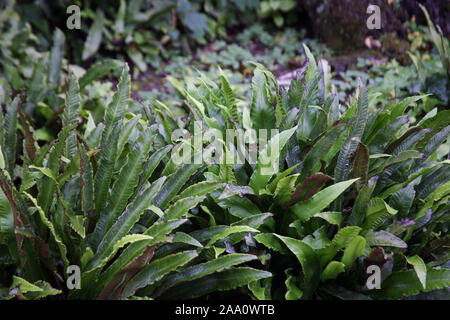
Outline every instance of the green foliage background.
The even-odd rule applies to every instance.
[[[281,28],[285,16],[300,10],[289,1],[121,1],[114,2],[74,1],[82,7],[83,21],[90,21],[89,29],[65,33],[66,1],[57,1],[50,8],[43,1],[19,4],[7,0],[0,15],[0,190],[0,299],[174,299],[240,297],[251,299],[372,299],[435,298],[447,294],[450,281],[448,265],[449,138],[450,129],[448,103],[449,81],[448,41],[429,18],[427,27],[411,24],[410,65],[401,65],[394,59],[382,63],[359,56],[356,69],[333,74],[321,44],[295,29],[287,29],[281,34],[257,23],[249,25],[254,16]],[[173,140],[172,133],[181,128],[194,135],[194,121],[225,134],[227,129],[279,129],[279,133],[265,144],[249,139],[243,148],[273,149],[275,139],[279,139],[281,151],[271,156],[269,162],[278,164],[279,172],[267,173],[266,157],[260,154],[256,164],[175,164],[176,151],[192,147],[191,139]],[[366,289],[367,266],[376,264],[382,269],[381,291]],[[69,290],[66,285],[68,265],[81,267],[81,289]],[[140,75],[155,71],[168,74],[159,87],[148,90]],[[281,74],[289,64],[296,74],[287,83]],[[234,37],[228,30],[248,24],[248,29]],[[208,139],[202,141],[206,152],[214,152],[214,145]],[[220,150],[228,154],[230,145]]]

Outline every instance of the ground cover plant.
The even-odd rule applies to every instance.
[[[448,224],[447,210],[449,162],[436,150],[447,140],[450,128],[447,111],[437,112],[435,116],[412,125],[404,112],[410,103],[425,97],[415,96],[384,106],[369,105],[367,89],[360,83],[358,96],[346,111],[340,109],[336,94],[326,95],[324,79],[320,78],[314,57],[309,54],[309,64],[306,72],[291,82],[289,89],[280,93],[275,79],[267,69],[258,64],[252,83],[253,101],[248,105],[250,118],[239,117],[232,92],[224,76],[221,87],[204,84],[198,88],[182,91],[194,110],[203,103],[205,124],[213,124],[212,118],[218,119],[221,129],[228,126],[279,129],[281,155],[271,161],[280,161],[281,173],[273,176],[262,173],[263,163],[228,166],[221,163],[204,174],[207,180],[238,184],[233,190],[211,196],[215,203],[209,210],[213,212],[215,221],[232,221],[236,218],[249,218],[256,214],[270,213],[265,223],[259,226],[261,233],[247,240],[247,250],[263,256],[269,270],[275,277],[250,285],[252,292],[260,299],[284,297],[288,299],[310,298],[314,296],[341,295],[363,297],[362,292],[372,298],[395,298],[448,286],[448,269],[433,270],[431,267],[445,265],[448,259],[445,236]],[[364,291],[366,275],[365,266],[376,261],[386,269],[384,287],[381,291]],[[442,242],[443,246],[428,247],[433,241]],[[338,277],[338,283],[329,282]],[[430,281],[428,290],[425,278]],[[430,228],[422,228],[430,223]],[[432,234],[439,235],[434,240]]]
[[[83,29],[66,32],[66,1],[42,2],[8,0],[0,6],[0,299],[237,299],[241,300],[412,299],[448,299],[450,283],[449,244],[450,117],[448,103],[450,83],[447,29],[431,4],[414,6],[417,18],[409,18],[394,32],[402,17],[400,13],[378,41],[374,32],[357,46],[367,46],[366,50],[343,53],[314,38],[315,0],[297,4],[292,1],[158,1],[124,0],[111,2],[73,1],[82,8]],[[410,10],[409,1],[391,1],[387,15]],[[306,22],[300,27],[296,25],[301,16]]]
[[[257,258],[248,254],[235,254],[216,257],[211,253],[215,241],[209,241],[205,246],[200,243],[208,239],[201,231],[194,236],[175,230],[188,221],[188,211],[203,200],[207,189],[191,195],[189,191],[176,195],[189,179],[193,190],[204,187],[191,178],[201,166],[196,164],[174,169],[170,161],[165,166],[163,160],[173,145],[157,145],[156,125],[149,125],[148,120],[132,114],[127,114],[127,106],[130,93],[130,81],[127,67],[125,67],[116,92],[105,114],[104,122],[97,126],[92,122],[77,128],[80,105],[78,80],[73,76],[67,93],[61,128],[56,141],[41,148],[36,145],[32,131],[21,109],[21,98],[17,97],[7,106],[2,157],[2,239],[13,260],[17,260],[20,273],[14,276],[12,289],[3,293],[4,297],[39,298],[62,293],[66,268],[73,263],[82,267],[81,289],[70,293],[69,298],[118,298],[132,296],[137,289],[151,285],[176,269],[187,275],[170,279],[163,283],[165,291],[181,281],[203,278],[226,267],[230,268],[226,275],[243,273],[244,277],[225,279],[221,286],[228,288],[245,285],[254,280],[270,276],[269,272],[246,267],[231,268]],[[16,145],[22,146],[24,165],[17,175],[14,169],[16,160]],[[192,250],[164,250],[164,243],[187,243]],[[22,141],[15,138],[19,117],[24,132]],[[112,261],[119,249],[127,245],[126,249]],[[159,166],[163,169],[161,174],[155,174]],[[219,237],[224,228],[215,230]],[[251,230],[246,226],[239,231]],[[179,268],[189,265],[185,270]]]

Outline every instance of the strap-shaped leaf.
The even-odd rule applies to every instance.
[[[381,247],[383,246],[403,248],[407,248],[407,244],[401,239],[390,233],[384,230],[373,232],[375,231],[369,231],[369,232],[365,234],[365,238],[369,246],[377,246]]]
[[[293,171],[298,165],[298,164],[294,166],[293,166],[278,174],[272,180],[266,188],[266,190],[273,194],[275,191],[279,181],[284,178],[290,175]]]
[[[321,212],[316,214],[313,216],[321,218],[331,224],[333,224],[339,226],[342,224],[343,217],[341,212]]]
[[[162,160],[169,152],[172,148],[172,144],[167,146],[163,147],[152,154],[143,167],[143,173],[141,177],[140,178],[139,187],[140,187],[145,183],[146,183]]]
[[[442,165],[446,165],[450,164],[450,160],[444,160],[439,162],[431,163],[428,167],[420,169],[419,171],[412,174],[411,174],[405,182],[397,184],[387,189],[381,193],[379,197],[383,199],[385,199],[390,195],[399,190],[416,179],[420,176],[424,175],[437,167],[441,167]]]
[[[129,120],[123,125],[121,129],[121,133],[119,135],[118,146],[118,150],[116,159],[118,160],[121,155],[126,143],[130,143],[130,137],[134,129],[139,121],[142,115],[138,115]],[[152,133],[152,136],[153,140],[157,137]],[[141,136],[147,134],[143,132]]]
[[[352,172],[351,177],[354,178],[360,178],[360,180],[356,182],[357,188],[355,189],[359,190],[367,184],[368,177],[369,161],[369,152],[367,148],[361,141],[358,145],[355,155]]]
[[[317,76],[319,70],[314,56],[311,52],[309,48],[304,44],[303,43],[303,48],[307,57],[308,61],[308,65],[307,72],[305,78],[305,82],[308,83],[313,80],[313,78]]]
[[[65,39],[64,33],[58,28],[56,28],[53,35],[53,44],[50,55],[49,59],[48,76],[48,81],[54,85],[59,86],[60,80],[61,68],[63,53],[63,46]]]
[[[153,238],[149,236],[141,234],[130,234],[124,236],[114,243],[111,249],[108,253],[103,253],[103,251],[101,255],[95,255],[90,263],[94,265],[93,269],[89,269],[88,272],[89,274],[97,269],[103,267],[118,251],[118,250],[127,245],[146,240],[145,241],[147,242]],[[101,260],[98,260],[98,256],[101,256]],[[95,265],[96,261],[99,261],[97,265]],[[91,262],[94,261],[94,263]],[[89,268],[89,263],[88,266]]]
[[[329,109],[327,117],[327,121],[329,127],[330,126],[338,120],[339,120],[340,115],[339,112],[339,99],[337,94],[332,94],[334,95],[331,95],[332,102]]]
[[[423,260],[417,255],[413,255],[415,256],[409,257],[407,258],[407,262],[412,265],[423,287],[423,289],[427,289],[426,288],[427,268]]]
[[[310,299],[318,284],[320,279],[320,262],[316,253],[310,246],[303,242],[299,240],[287,237],[276,235],[290,250],[296,256],[300,263],[302,267],[302,271],[305,277],[304,280],[304,299]]]
[[[371,174],[375,174],[373,173],[379,174],[384,173],[385,169],[398,163],[401,163],[406,161],[410,159],[419,159],[423,158],[424,154],[417,151],[411,150],[405,150],[396,155],[392,156],[385,160],[381,159],[377,160],[379,161],[371,167]]]
[[[196,117],[196,120],[202,121],[203,119],[209,128],[214,128],[219,129],[219,127],[217,119],[210,117],[207,115],[207,111],[203,103],[199,101],[190,94],[186,92],[186,97],[190,104],[189,107]]]
[[[51,175],[45,175],[39,183],[38,187],[39,191],[38,195],[37,200],[44,212],[48,212],[49,209],[55,197],[54,193],[55,189],[56,183],[55,177],[57,177],[59,172],[61,155],[63,155],[65,143],[67,137],[71,131],[72,127],[65,127],[58,135],[58,140],[56,144],[52,148],[49,154],[47,164],[47,169],[51,171]]]
[[[321,281],[324,282],[328,280],[335,279],[336,279],[339,274],[345,271],[345,264],[341,262],[337,261],[330,261],[323,271],[321,277]]]
[[[182,283],[174,287],[161,296],[162,299],[191,299],[203,296],[211,292],[231,290],[240,287],[245,286],[254,281],[270,277],[273,275],[269,272],[246,267],[239,267],[237,268],[231,268],[221,272],[217,272],[202,278]]]
[[[431,37],[431,39],[438,50],[442,64],[444,68],[445,71],[446,69],[448,74],[450,67],[450,65],[449,67],[450,61],[448,55],[447,49],[445,45],[444,37],[442,33],[442,30],[438,29],[440,30],[440,34],[437,32],[435,27],[433,23],[425,6],[424,6],[420,4],[419,5],[425,16],[427,21],[428,27]]]
[[[141,241],[130,244],[122,253],[100,276],[98,280],[93,285],[97,291],[101,290],[119,271],[126,268],[141,255],[150,246],[161,241],[162,237],[174,230],[187,221],[183,219],[173,220],[156,223],[151,226],[144,234],[153,238],[147,241]]]
[[[292,210],[301,221],[305,221],[312,217],[313,215],[322,211],[341,194],[352,184],[359,179],[353,179],[346,181],[340,182],[329,187],[317,193],[313,197],[306,201],[297,204],[291,207]]]
[[[276,189],[274,193],[274,196],[276,199],[280,204],[284,204],[288,202],[293,194],[295,189],[295,185],[298,178],[299,174],[294,174],[281,179],[278,183]]]
[[[16,97],[11,103],[6,105],[6,112],[4,120],[4,140],[2,150],[4,154],[6,165],[7,170],[10,176],[13,177],[13,172],[15,164],[16,159],[17,129],[18,115],[19,97]]]
[[[285,116],[286,115],[286,111],[284,107],[284,103],[282,98],[280,94],[280,90],[278,84],[278,82],[274,74],[268,70],[265,66],[259,63],[253,61],[252,64],[254,65],[263,72],[267,79],[266,84],[268,85],[269,95],[272,101],[274,98],[270,90],[270,81],[272,81],[274,88],[276,101],[275,110],[275,116],[276,122],[275,127],[277,127],[278,128],[282,120]]]
[[[398,210],[398,218],[406,218],[408,215],[411,208],[416,195],[416,190],[415,192],[414,186],[420,182],[420,179],[417,179],[406,186],[406,187],[399,190],[393,194],[390,198],[389,205],[393,208]]]
[[[95,177],[94,187],[95,191],[95,208],[98,215],[104,208],[107,200],[107,195],[109,190],[112,174],[115,164],[117,158],[119,137],[121,124],[119,121],[123,118],[128,102],[130,95],[130,78],[128,65],[125,65],[122,71],[121,77],[119,81],[118,88],[113,97],[112,101],[105,112],[105,119],[106,125],[102,132],[101,145],[102,149],[100,153],[99,168]]]
[[[435,201],[440,199],[443,196],[449,191],[448,184],[450,180],[450,174],[449,165],[443,165],[443,166],[436,168],[436,170],[422,179],[420,183],[416,188],[417,192],[417,196],[423,199],[424,198]]]
[[[78,151],[80,155],[80,169],[81,191],[81,203],[82,209],[85,215],[94,209],[94,192],[93,175],[93,171],[91,163],[86,149],[79,144],[78,145]]]
[[[438,132],[443,129],[447,126],[449,125],[450,111],[450,110],[446,109],[448,110],[439,111],[434,117],[429,118],[424,121],[420,123],[420,127],[423,128],[427,128],[433,130],[433,132]]]
[[[205,182],[200,182],[191,186],[190,186],[184,190],[172,200],[175,202],[181,199],[185,198],[190,197],[204,196],[205,195],[221,188],[225,185],[222,183],[207,181],[203,181]]]
[[[297,283],[298,277],[294,276],[291,274],[292,268],[288,268],[290,269],[285,270],[286,277],[285,284],[287,291],[286,289],[285,299],[288,300],[300,300],[303,295],[303,291],[299,288]]]
[[[247,226],[255,229],[259,229],[260,226],[263,225],[266,220],[273,216],[273,214],[271,213],[260,213],[262,214],[258,214],[247,217],[239,221],[232,223],[231,226]],[[233,234],[228,237],[229,242],[233,245],[238,243],[242,241],[247,234],[238,232]]]
[[[253,123],[253,127],[255,130],[264,129],[270,129],[275,128],[275,124],[276,120],[274,109],[269,100],[267,96],[267,90],[269,90],[267,83],[268,82],[264,73],[260,68],[256,68],[254,75],[252,79],[252,93],[253,93],[251,106],[250,111],[250,115]]]
[[[195,280],[214,273],[218,271],[222,271],[234,266],[257,259],[257,257],[253,255],[245,254],[228,254],[202,264],[195,265],[185,269],[177,273],[171,275],[164,280],[157,288],[152,296],[157,297],[164,293],[168,289],[182,282]]]
[[[80,78],[79,83],[81,90],[87,85],[100,78],[108,74],[112,70],[117,68],[120,66],[120,62],[115,60],[109,59],[103,59],[100,61],[96,62],[93,66],[88,69],[84,75]]]
[[[316,165],[326,156],[334,144],[335,144],[343,130],[342,126],[338,126],[333,128],[326,134],[316,142],[312,148],[307,154],[304,159],[301,170],[301,174],[300,181],[303,181],[307,177],[316,172],[311,172]]]
[[[347,247],[350,242],[351,242],[353,238],[357,236],[361,230],[361,228],[356,226],[351,226],[340,229],[338,232],[334,237],[331,243],[339,249]]]
[[[230,214],[241,219],[257,214],[261,213],[258,207],[249,199],[244,197],[233,196],[222,200],[217,204],[221,207],[228,210]]]
[[[14,216],[13,211],[8,199],[2,190],[0,190],[0,234],[6,238],[12,238],[14,234]]]
[[[126,236],[133,226],[140,218],[144,210],[148,208],[165,180],[165,177],[163,177],[156,181],[149,187],[140,193],[132,203],[127,208],[105,235],[100,242],[96,253],[93,259],[88,264],[87,269],[90,270],[101,267],[107,260],[105,259],[109,258],[116,248],[116,243]]]
[[[113,98],[111,102],[106,109],[104,118],[106,124],[104,129],[102,135],[101,145],[104,146],[107,141],[110,140],[109,137],[119,121],[123,118],[125,111],[127,107],[130,96],[130,83],[129,68],[127,64],[125,64],[120,78],[117,90],[113,96]]]
[[[424,149],[424,153],[425,155],[422,160],[422,161],[418,160],[419,164],[420,163],[424,161],[440,147],[446,140],[450,134],[450,124],[443,129],[431,137]]]
[[[198,196],[196,197],[192,197],[184,198],[180,200],[177,201],[174,205],[170,206],[164,216],[164,219],[178,219],[182,217],[183,215],[187,215],[190,209],[191,209],[197,206],[197,204],[204,200],[205,196]]]
[[[153,257],[155,249],[155,246],[148,246],[142,254],[128,266],[115,275],[113,279],[105,286],[96,299],[117,299],[123,296],[122,295],[123,289],[128,282],[131,278],[151,261]]]
[[[24,130],[25,146],[26,155],[31,162],[32,163],[36,160],[36,141],[33,130],[30,124],[22,110],[19,102],[18,108],[19,118],[21,123]],[[2,127],[0,134],[0,146],[3,142],[4,133],[3,122],[3,113],[0,117],[0,124]]]
[[[34,283],[31,283],[24,279],[20,277],[14,275],[12,283],[10,287],[9,294],[14,293],[10,296],[6,298],[10,298],[17,295],[20,299],[31,300],[38,300],[50,296],[57,295],[62,293],[63,291],[52,288],[49,283],[44,281],[40,280]]]
[[[342,263],[344,263],[347,268],[350,268],[354,261],[360,256],[364,253],[366,242],[365,238],[364,238],[360,236],[355,236],[350,242],[345,249],[344,252],[342,259]]]
[[[61,254],[61,257],[63,261],[66,270],[70,263],[67,257],[67,248],[66,246],[61,239],[61,238],[57,233],[54,226],[50,220],[46,217],[45,213],[39,205],[36,199],[26,192],[23,192],[25,196],[27,196],[31,201],[38,211],[40,218],[45,226],[50,230],[50,232],[55,240]]]
[[[379,176],[374,176],[369,180],[367,185],[362,188],[359,192],[357,196],[351,213],[348,219],[348,225],[362,226],[363,223],[366,216],[366,212],[369,201],[374,190]]]
[[[424,130],[418,127],[413,127],[405,133],[398,139],[393,142],[386,148],[385,153],[397,155],[404,151],[413,149],[415,145],[425,137],[425,135],[429,134],[432,130]]]
[[[296,190],[292,196],[289,202],[285,204],[284,208],[287,208],[300,201],[305,201],[309,199],[314,195],[328,182],[334,179],[324,174],[318,173],[306,179],[300,184],[296,188]]]
[[[265,187],[270,179],[274,174],[278,172],[279,159],[280,153],[286,144],[288,140],[293,134],[297,128],[297,126],[295,127],[277,134],[271,138],[263,149],[259,151],[259,156],[255,171],[253,173],[250,179],[249,186],[257,193]]]
[[[146,157],[154,139],[144,135],[138,141],[129,155],[127,159],[127,162],[121,171],[117,180],[114,184],[111,192],[112,196],[105,210],[103,211],[94,231],[97,240],[101,239],[111,227],[121,213],[122,213],[139,182],[139,177],[142,172],[142,167]],[[94,243],[95,248],[99,243]]]
[[[178,232],[173,235],[172,240],[173,243],[181,243],[200,248],[204,246],[194,238],[191,236],[183,232]]]
[[[293,79],[290,83],[290,85],[288,91],[288,100],[287,98],[288,103],[287,104],[291,111],[295,108],[299,106],[303,95],[304,88],[301,77],[297,76],[297,79]],[[297,112],[297,114],[299,110],[298,108]]]
[[[65,106],[63,115],[62,119],[63,127],[69,127],[77,123],[78,116],[80,107],[80,96],[79,92],[80,90],[77,78],[73,73],[70,79],[69,89],[66,94]],[[76,137],[75,132],[71,132],[66,139],[65,144],[65,157],[71,159],[75,153],[77,148],[76,141]]]
[[[201,166],[200,164],[187,164],[182,166],[173,174],[169,177],[164,185],[161,190],[156,197],[153,204],[161,209],[165,209],[173,198],[181,189],[184,185],[189,179]]]
[[[251,232],[258,233],[259,231],[255,229],[248,226],[242,225],[235,225],[237,226],[232,226],[226,229],[226,230],[219,234],[214,235],[211,239],[206,245],[205,248],[209,248],[215,243],[218,241],[223,239],[232,234],[237,233],[245,232],[249,233]]]
[[[275,251],[279,252],[283,254],[287,254],[288,252],[280,241],[280,240],[275,234],[271,233],[260,233],[256,235],[255,234],[254,238],[256,241],[262,244],[268,248]]]
[[[163,278],[167,274],[174,271],[178,268],[188,263],[199,255],[194,249],[193,251],[186,251],[167,256],[157,260],[152,261],[150,264],[137,274],[129,281],[125,287],[123,292],[123,296],[126,297],[133,295],[137,290],[153,283]]]
[[[392,119],[393,118],[398,117],[404,114],[407,107],[413,103],[423,99],[427,97],[429,95],[416,95],[418,96],[414,96],[408,97],[396,104],[394,104],[388,107],[387,110],[390,110]]]
[[[380,198],[374,198],[370,200],[367,208],[365,220],[363,226],[364,229],[376,229],[388,218],[396,214],[399,211],[391,207]]]
[[[377,126],[372,131],[370,135],[364,141],[368,146],[371,153],[380,153],[384,151],[386,146],[391,142],[393,138],[399,129],[404,125],[409,122],[409,116],[404,116],[398,117],[389,122],[389,115],[386,113],[382,113],[374,126]]]
[[[92,25],[89,30],[87,38],[84,44],[82,55],[82,60],[86,60],[95,54],[98,50],[101,44],[102,40],[103,29],[105,17],[103,11],[99,9],[94,17],[94,21]]]
[[[335,177],[336,181],[343,181],[347,179],[350,167],[349,163],[353,153],[357,150],[358,142],[362,135],[363,135],[368,118],[368,98],[367,89],[360,80],[359,82],[359,94],[356,113],[355,118],[352,123],[349,134],[349,138],[340,152],[338,158],[335,171]]]
[[[108,198],[108,194],[116,160],[117,151],[119,134],[120,133],[119,124],[112,130],[111,134],[104,145],[102,145],[102,150],[100,154],[99,166],[95,176],[94,184],[95,198],[95,208],[97,213],[100,213],[105,207]]]
[[[236,104],[236,99],[234,95],[233,91],[225,75],[222,75],[221,78],[222,86],[221,91],[222,89],[222,94],[224,101],[225,106],[227,107],[230,114],[233,120],[237,122],[239,121],[238,110]]]

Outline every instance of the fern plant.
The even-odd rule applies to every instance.
[[[213,229],[197,230],[191,221],[195,216],[194,208],[203,201],[212,188],[221,187],[197,181],[196,174],[203,165],[174,166],[169,155],[173,145],[164,143],[158,132],[159,124],[126,111],[130,98],[130,77],[126,65],[115,93],[105,113],[104,122],[96,124],[91,118],[84,122],[80,113],[80,90],[77,78],[72,75],[61,118],[62,126],[57,139],[52,144],[38,145],[28,120],[21,107],[22,98],[17,97],[7,105],[5,117],[1,112],[1,148],[0,159],[1,175],[0,246],[2,254],[2,268],[10,271],[3,273],[0,281],[4,287],[1,291],[2,298],[37,299],[55,295],[73,299],[114,299],[141,296],[153,298],[176,296],[188,283],[190,295],[201,296],[217,290],[228,290],[243,286],[253,281],[269,277],[271,273],[243,265],[258,258],[252,254],[229,254],[215,248],[215,243],[230,233],[226,226],[217,226]],[[67,271],[77,265],[81,270],[79,286],[71,287],[65,282],[70,280]],[[203,286],[212,278],[218,278],[217,286]],[[244,225],[239,231],[256,231]]]
[[[203,209],[210,223],[225,222],[235,225],[247,224],[258,229],[261,233],[247,235],[245,245],[241,244],[231,237],[224,238],[223,244],[228,250],[257,253],[274,276],[251,284],[249,288],[257,299],[366,298],[399,298],[446,287],[450,285],[450,270],[443,266],[447,263],[448,231],[449,163],[436,151],[448,138],[450,130],[448,111],[433,113],[413,124],[405,113],[409,106],[426,96],[414,96],[385,105],[373,105],[373,98],[360,80],[357,97],[345,108],[339,105],[336,93],[330,94],[328,82],[309,50],[305,48],[309,63],[297,79],[292,81],[288,90],[280,90],[274,76],[261,65],[257,65],[252,82],[253,100],[239,110],[231,88],[223,76],[221,86],[202,80],[202,86],[184,88],[175,83],[179,92],[186,100],[195,120],[202,121],[205,126],[220,129],[233,128],[279,129],[280,152],[274,161],[278,161],[282,173],[265,175],[260,169],[264,166],[261,156],[255,166],[247,161],[244,165],[217,164],[204,174],[207,181],[227,183],[225,191],[211,193]],[[368,265],[378,265],[382,271],[383,281],[380,290],[369,290],[366,286]],[[255,223],[254,218],[262,215],[267,217]],[[270,141],[264,146],[270,148]],[[193,129],[189,123],[185,127]]]

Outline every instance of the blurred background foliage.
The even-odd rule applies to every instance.
[[[307,45],[315,56],[325,61],[340,102],[345,106],[357,86],[358,77],[362,78],[373,92],[378,92],[377,102],[396,100],[412,94],[427,93],[433,94],[417,104],[418,112],[424,115],[437,107],[441,109],[448,105],[449,87],[448,49],[449,20],[449,2],[445,0],[419,1],[428,12],[428,20],[418,2],[409,0],[375,0],[370,2],[381,7],[382,30],[368,30],[366,26],[368,0],[323,1],[309,0],[300,1],[284,0],[140,0],[82,1],[4,0],[0,5],[0,104],[18,92],[29,92],[23,109],[42,130],[38,132],[41,139],[49,139],[52,135],[51,126],[62,103],[62,94],[66,89],[70,70],[80,77],[86,74],[84,106],[98,120],[102,115],[118,76],[118,68],[124,60],[130,65],[133,77],[132,96],[144,102],[163,101],[173,110],[184,114],[182,102],[177,100],[168,75],[184,83],[195,82],[199,71],[214,81],[220,81],[220,67],[225,70],[231,84],[241,95],[242,100],[248,99],[251,74],[250,60],[262,63],[286,85],[303,68],[307,60],[302,49],[303,44]],[[74,4],[81,8],[81,30],[67,30],[68,6]]]

